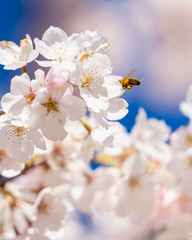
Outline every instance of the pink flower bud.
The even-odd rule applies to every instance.
[[[65,69],[64,69],[60,66],[56,65],[58,66],[51,67],[45,78],[45,87],[47,87],[49,89],[61,87],[69,80],[69,71]]]

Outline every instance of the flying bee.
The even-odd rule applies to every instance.
[[[133,78],[130,76],[134,75],[137,70],[137,68],[134,68],[126,77],[118,81],[121,83],[121,84],[124,90],[125,89],[130,89],[134,86],[139,86],[141,84],[141,80],[140,80],[136,78]]]

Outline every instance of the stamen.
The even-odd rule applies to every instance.
[[[51,111],[59,113],[59,110],[57,106],[57,103],[55,102],[50,98],[49,97],[49,101],[47,103],[41,104],[42,106],[46,107],[47,111],[47,116]]]

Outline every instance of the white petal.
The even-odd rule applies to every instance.
[[[39,87],[43,87],[44,85],[44,81],[45,75],[44,71],[40,70],[42,69],[37,69],[39,70],[36,70],[34,74],[35,74],[35,79],[31,81],[31,88],[33,92],[34,90],[34,92],[38,90]]]
[[[15,56],[17,56],[17,58],[20,54],[20,50],[19,46],[17,46],[14,42],[2,41],[0,43],[0,64],[5,65],[6,65],[15,61]]]
[[[29,76],[25,73],[24,73],[20,76],[15,76],[11,81],[11,94],[18,95],[23,95],[27,94],[30,90],[30,80]]]
[[[107,114],[106,118],[110,120],[118,120],[122,118],[128,113],[128,108],[127,110],[128,104],[124,99],[119,98],[115,98],[110,100],[110,104],[108,110],[107,109]]]
[[[36,38],[35,40],[34,38],[34,41],[36,45],[36,50],[44,57],[48,59],[53,60],[55,59],[55,54],[52,48],[48,46],[47,45],[47,44],[40,40]]]
[[[119,80],[123,78],[119,76],[107,75],[109,76],[105,76],[104,82],[103,86],[105,86],[107,90],[108,94],[108,98],[112,98],[121,96],[124,92],[124,91],[121,84],[120,84]]]
[[[93,111],[97,113],[101,111],[102,109],[103,111],[107,109],[109,105],[108,100],[107,98],[101,96],[97,98],[96,98],[91,95],[85,94],[80,95],[82,96],[82,97],[85,101],[88,107],[89,108]]]
[[[73,121],[76,120],[80,119],[82,117],[86,114],[86,106],[84,101],[80,98],[76,97],[72,95],[69,95],[64,98],[64,102],[65,101],[62,105],[64,111],[68,118]]]
[[[12,142],[10,142],[10,150],[13,157],[16,161],[21,162],[26,162],[33,156],[34,150],[34,146],[32,142],[27,138],[25,141],[24,138],[22,142],[18,142],[17,139],[16,139],[14,143]]]
[[[57,27],[50,26],[45,32],[43,35],[42,39],[46,44],[50,46],[54,44],[55,42],[59,42],[66,41],[67,37],[66,33],[61,29]]]
[[[10,108],[8,113],[14,117],[16,118],[21,117],[19,116],[23,113],[21,112],[24,112],[24,108],[27,108],[26,103],[27,102],[23,100],[23,97],[22,99],[18,99],[18,101],[12,104],[12,106]]]
[[[32,42],[30,36],[27,34],[26,33],[26,38],[21,40],[20,43],[20,47],[21,51],[20,56],[20,60],[25,61],[27,61],[28,57],[33,49]]]
[[[0,124],[0,137],[1,135],[0,140],[0,149],[4,149],[8,147],[9,147],[9,141],[6,135],[6,133],[9,129],[10,126],[6,126],[5,124],[1,123]]]
[[[9,64],[5,65],[4,69],[7,70],[15,70],[24,66],[27,64],[27,61],[17,61],[16,59],[16,61]]]
[[[5,52],[7,48],[7,51],[10,51],[11,50],[16,53],[20,52],[20,49],[18,45],[13,42],[9,41],[1,41],[0,44],[0,48],[4,50]]]
[[[31,131],[30,136],[31,139],[35,146],[40,149],[45,150],[46,150],[46,146],[45,141],[41,133],[37,130],[35,131]]]
[[[52,141],[61,141],[67,136],[67,132],[64,130],[64,126],[65,120],[61,115],[60,119],[59,116],[52,117],[52,116],[53,115],[49,114],[46,119],[42,128],[41,129],[43,135],[48,139]]]
[[[57,61],[42,61],[34,60],[40,65],[38,66],[45,67],[51,67],[55,65],[56,63],[57,65]]]
[[[34,131],[35,130],[39,128],[41,128],[41,127],[44,123],[46,116],[46,109],[40,104],[36,103],[38,104],[33,105],[29,114],[28,125],[29,128]]]
[[[31,62],[38,57],[39,53],[38,51],[34,50],[32,50],[29,55],[27,61],[28,63]]]
[[[23,107],[25,106],[23,105],[21,100],[23,99],[23,96],[16,96],[9,93],[8,93],[6,94],[2,97],[1,104],[3,111],[7,113],[10,113],[10,108],[12,108],[13,105],[19,102],[22,106]],[[20,106],[18,110],[17,107],[12,109],[13,111],[13,112],[16,111],[16,116],[19,112],[20,115],[22,108],[21,110]],[[12,114],[12,110],[11,112]],[[14,112],[13,114],[14,116]]]
[[[181,102],[179,108],[180,106],[180,109],[183,114],[191,119],[192,117],[192,103],[184,102],[185,101]]]

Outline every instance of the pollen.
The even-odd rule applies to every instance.
[[[25,135],[25,130],[24,126],[20,127],[15,127],[14,130],[14,134],[18,137],[23,136],[21,135]]]
[[[107,42],[105,42],[104,46],[107,48],[111,47],[110,46],[110,44],[107,40]]]
[[[12,125],[6,132],[5,135],[11,142],[12,140],[12,143],[16,143],[16,142],[20,144],[23,140],[26,140],[26,128],[25,130],[24,126],[20,126],[22,127]]]
[[[24,97],[26,98],[28,103],[32,103],[35,98],[35,94],[32,92],[29,93],[29,94]]]
[[[65,123],[60,119],[58,119],[58,122],[62,125]]]
[[[68,54],[68,50],[64,44],[62,43],[57,43],[59,42],[56,43],[53,45],[53,49],[56,54],[56,61],[57,59],[60,63],[61,62],[66,60],[66,54]]]
[[[51,112],[55,113],[59,113],[59,108],[58,110],[57,102],[53,101],[50,97],[48,101],[49,102],[47,102],[43,104],[40,105],[44,106],[47,110],[47,115]]]
[[[90,71],[89,70],[87,74],[84,73],[82,78],[81,81],[81,87],[86,87],[92,90],[96,89],[99,86],[103,83],[103,79],[100,75],[99,76],[97,72]]]
[[[80,62],[83,62],[84,59],[88,59],[89,55],[90,54],[83,54],[81,58],[80,57]]]
[[[82,79],[81,83],[82,81],[82,87],[89,86],[91,82],[92,79],[93,81],[93,76],[91,75],[87,77],[86,77],[83,79]]]

